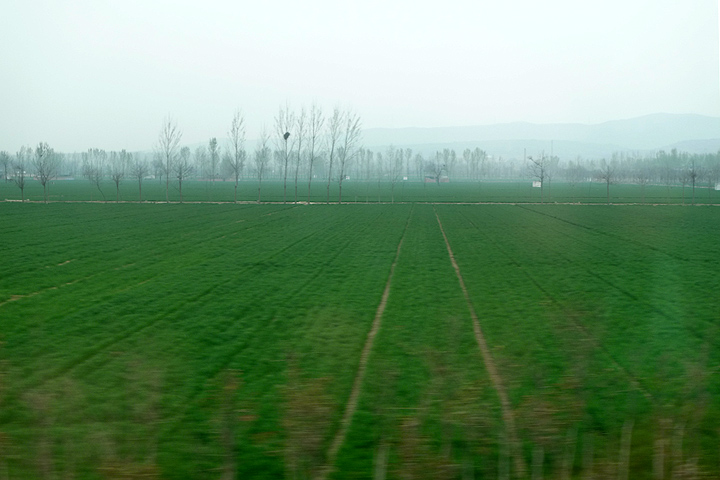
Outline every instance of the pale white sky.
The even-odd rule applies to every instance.
[[[183,144],[225,136],[235,108],[243,109],[250,138],[265,124],[271,127],[278,107],[286,102],[295,109],[314,101],[328,110],[337,104],[360,113],[364,127],[451,126],[517,121],[593,123],[660,112],[720,115],[718,0],[534,0],[356,1],[207,1],[0,0],[0,150],[14,151],[44,140],[61,152],[94,148],[139,150],[153,148],[164,116],[171,114],[184,132]]]

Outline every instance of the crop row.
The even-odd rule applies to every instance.
[[[504,431],[497,394],[493,389],[474,339],[468,309],[451,265],[431,206],[415,206],[395,272],[382,326],[371,355],[358,409],[346,442],[338,457],[336,478],[368,478],[387,474],[389,478],[457,478],[463,475],[493,476],[502,460],[499,448]]]
[[[381,216],[376,211],[330,212],[322,208],[312,210],[257,207],[184,206],[173,221],[163,222],[168,209],[158,212],[155,206],[117,206],[117,210],[135,210],[137,217],[109,218],[94,208],[76,210],[74,221],[85,225],[84,235],[78,235],[61,254],[78,259],[55,269],[73,266],[73,270],[52,280],[85,279],[2,305],[4,350],[7,368],[0,430],[11,437],[10,472],[28,472],[48,453],[38,446],[51,441],[55,449],[68,450],[54,465],[63,472],[88,467],[94,457],[114,460],[108,465],[156,465],[173,477],[206,476],[222,462],[222,435],[218,433],[217,402],[228,401],[244,412],[238,444],[226,448],[242,452],[238,469],[262,469],[270,478],[282,471],[285,434],[283,411],[289,377],[328,378],[323,394],[330,398],[329,425],[336,424],[342,402],[348,394],[358,354],[381,294],[407,211]],[[37,262],[30,278],[3,277],[3,291],[14,292],[20,287],[36,288],[47,269]],[[52,211],[39,210],[23,231],[27,239],[42,236],[43,225],[56,221],[55,230],[64,230]],[[241,385],[230,400],[218,400],[225,387],[237,381]],[[156,458],[147,458],[145,443],[136,441],[139,435],[155,445]],[[136,211],[155,208],[155,222]],[[48,237],[34,249],[52,242]]]
[[[333,478],[491,477],[517,474],[498,397],[473,334],[471,317],[434,212],[438,212],[511,405],[521,443],[520,458],[531,476],[615,476],[625,468],[636,478],[692,472],[717,475],[720,395],[715,365],[720,362],[717,324],[720,214],[709,208],[504,205],[370,205],[50,204],[0,204],[4,233],[0,249],[0,356],[0,469],[14,478],[58,475],[87,478],[158,474],[170,478],[215,478],[221,475],[258,478],[311,477],[326,463],[329,445],[338,430],[368,333],[402,239],[381,326],[369,356],[357,410],[333,467]]]
[[[717,269],[718,257],[678,250],[678,242],[697,246],[714,243],[712,232],[719,219],[711,212],[704,212],[704,222],[694,223],[696,212],[679,211],[648,217],[649,208],[496,207],[438,207],[490,344],[494,346],[503,373],[512,380],[510,394],[525,430],[526,456],[530,461],[538,448],[556,450],[543,463],[546,470],[561,471],[562,453],[571,437],[576,449],[594,445],[596,459],[606,458],[594,468],[609,471],[615,470],[624,432],[632,425],[632,449],[629,466],[635,479],[653,474],[653,446],[667,441],[674,427],[684,429],[689,438],[685,447],[694,455],[676,462],[676,472],[695,461],[704,472],[717,472],[717,404],[717,383],[711,377],[717,354],[715,329],[718,296],[712,296],[713,281],[706,287],[696,287],[698,277]],[[584,467],[580,454],[574,459],[576,471]],[[668,221],[675,213],[682,222]],[[651,232],[675,230],[656,235]],[[694,240],[676,241],[691,236]]]

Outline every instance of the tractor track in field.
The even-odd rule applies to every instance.
[[[208,295],[229,282],[224,282],[212,286],[181,303],[175,305],[175,308],[152,320],[133,327],[88,349],[79,356],[59,367],[40,378],[28,381],[19,387],[19,391],[40,387],[76,369],[116,345],[159,324],[178,311],[182,310],[186,305],[191,304]],[[315,280],[325,271],[326,267],[335,262],[362,232],[366,231],[382,213],[378,213],[374,220],[367,223],[364,228],[353,231],[353,235],[335,252],[328,259],[315,269],[314,273],[292,291],[290,298],[295,298],[312,285]],[[247,339],[225,355],[222,363],[214,370],[219,373],[239,354],[251,344],[251,339]],[[270,260],[281,255],[289,249],[317,235],[319,231],[315,230],[309,234],[278,249],[265,259]],[[117,293],[142,285],[155,278],[155,276],[134,284],[129,287],[122,287]],[[331,243],[343,233],[338,231],[324,238],[326,243]],[[241,271],[248,271],[260,268],[256,263],[248,266]],[[189,404],[201,392],[197,391],[185,402]],[[168,428],[171,432],[177,425],[169,425]],[[268,325],[257,322],[257,328]],[[171,416],[182,415],[182,410]],[[226,330],[231,329],[231,324]],[[252,332],[256,333],[257,329]]]
[[[623,237],[623,236],[604,231],[598,228],[592,227],[543,212],[538,211],[527,207],[523,205],[516,205],[520,208],[538,215],[542,215],[567,224],[590,231],[596,234],[619,240],[626,243],[633,244],[644,250],[651,250],[682,262],[693,262],[690,259],[674,254],[665,251],[652,245],[634,239]]]
[[[224,355],[223,361],[212,369],[213,373],[208,378],[215,378],[241,353],[250,347],[252,341],[256,339],[256,333],[261,329],[266,329],[269,325],[275,321],[277,309],[270,314],[265,316],[271,323],[256,322],[254,328],[243,330],[243,342],[237,345]],[[380,213],[362,229],[355,231],[355,234],[343,244],[343,246],[334,253],[320,266],[315,271],[312,276],[304,281],[289,293],[288,299],[294,299],[301,295],[325,271],[325,268],[332,264],[353,242],[360,234],[369,228],[371,224],[382,215]],[[185,408],[177,410],[168,417],[175,417],[182,418],[193,406],[192,404],[200,394],[202,385],[199,385],[191,395],[185,399]],[[171,422],[162,434],[167,434],[171,433],[179,426],[181,422]],[[341,235],[341,231],[332,236],[326,237],[326,240],[330,240]],[[224,330],[224,333],[231,329],[233,324]],[[278,255],[282,252],[276,252],[273,257]]]
[[[511,453],[514,459],[516,474],[517,478],[524,478],[527,471],[522,454],[522,446],[518,438],[514,413],[502,380],[481,329],[479,320],[471,300],[462,275],[436,209],[433,207],[434,212],[448,252],[451,263],[454,269],[471,315],[475,338],[481,353],[488,374],[500,400],[502,414]]]
[[[656,314],[671,322],[675,322],[677,318],[651,303],[641,299],[632,292],[618,285],[590,268],[580,265],[560,252],[555,252],[559,257],[610,287],[627,298],[645,307]],[[611,234],[595,228],[587,226],[520,206],[524,210],[549,217],[564,223],[631,244],[635,244],[642,249],[646,247],[651,250],[669,257],[679,262],[693,263],[694,260],[673,255],[655,247],[650,246],[638,241]],[[555,229],[553,230],[573,240],[610,255],[615,253],[610,252],[592,243],[580,239],[566,232]],[[704,342],[709,342],[708,338],[699,328],[689,325],[684,326],[691,335]],[[524,273],[555,303],[562,306],[563,303],[550,296],[524,268]],[[630,273],[622,261],[619,268]],[[708,320],[700,320],[704,323],[712,327],[712,322]],[[511,258],[515,265],[521,268],[523,267]],[[649,393],[647,391],[643,394],[647,397]],[[618,364],[619,369],[626,370]],[[496,244],[497,248],[503,250],[500,246]],[[480,229],[473,224],[478,231]]]
[[[212,369],[213,372],[209,378],[216,378],[239,354],[248,349],[257,337],[255,334],[261,329],[265,329],[275,321],[277,310],[273,310],[271,314],[265,316],[271,323],[256,322],[254,328],[247,330],[243,330],[243,335],[244,341],[233,348],[224,356],[224,360]],[[325,262],[318,268],[312,276],[294,289],[287,298],[294,299],[303,293],[325,270],[330,265],[346,250],[361,233],[369,228],[381,215],[380,213],[362,229],[355,232],[353,236]],[[181,418],[194,406],[193,403],[201,393],[201,386],[198,386],[195,390],[189,397],[185,399],[186,408],[180,409],[169,415],[169,418],[177,417]],[[170,434],[182,423],[180,422],[170,422],[162,434]],[[342,234],[337,232],[334,236],[329,237],[325,240],[330,240]],[[232,328],[232,325],[223,331],[226,332]],[[263,297],[260,302],[265,301]],[[252,309],[248,305],[247,309]]]
[[[69,286],[82,281],[87,280],[96,276],[100,273],[95,273],[90,275],[83,277],[58,285],[46,288],[25,294],[20,294],[12,295],[7,299],[1,302],[0,303],[0,307],[6,304],[17,301],[22,299],[29,298],[36,296],[49,291],[53,291],[66,286]]]
[[[599,280],[617,291],[624,296],[644,306],[653,312],[671,322],[675,322],[676,318],[650,302],[641,299],[636,295],[630,291],[618,285],[587,267],[581,267],[587,274]],[[594,233],[602,234],[631,244],[639,245],[641,249],[646,247],[651,250],[669,257],[679,262],[695,263],[695,260],[685,258],[673,255],[655,247],[650,246],[638,241],[611,234],[595,228],[589,227],[547,214],[523,207],[524,209],[534,213],[547,216],[570,225],[586,229]],[[601,251],[605,253],[614,255],[614,252],[609,252],[594,244],[580,239],[566,232],[555,229],[554,230],[578,243],[581,243],[590,247]],[[697,328],[686,324],[687,331],[701,341],[709,341],[706,335]],[[559,252],[558,255],[573,265],[578,264]],[[630,273],[622,261],[619,268]],[[706,324],[713,326],[712,322],[708,320],[701,320]]]
[[[411,207],[402,235],[398,244],[395,257],[391,265],[387,281],[370,330],[366,338],[360,358],[350,395],[346,404],[340,426],[329,447],[326,458],[326,464],[320,471],[317,477],[318,480],[325,480],[334,468],[335,462],[340,449],[345,440],[359,401],[359,397],[368,361],[376,336],[380,329],[384,312],[389,296],[393,277],[413,211]]]
[[[257,338],[256,333],[262,329],[266,329],[275,322],[277,309],[265,316],[271,323],[255,322],[254,328],[247,330],[243,330],[243,342],[237,345],[224,355],[222,362],[214,367],[208,379],[217,378],[237,356],[252,346],[253,341]],[[293,299],[299,296],[312,285],[313,281],[320,276],[327,266],[333,263],[353,242],[355,238],[370,227],[374,221],[381,217],[383,213],[378,213],[378,215],[362,229],[357,231],[345,244],[317,269],[314,274],[291,292],[289,298]],[[161,435],[171,435],[182,423],[182,418],[194,407],[194,403],[202,391],[203,383],[196,386],[184,402],[185,407],[177,409],[166,417],[177,421],[168,421]],[[232,325],[224,331],[231,330]],[[334,235],[339,236],[340,232]]]
[[[584,324],[571,316],[572,327],[584,335],[587,340],[594,346],[600,350],[610,361],[616,370],[620,372],[632,386],[651,402],[655,402],[653,395],[644,387],[636,376],[631,373],[628,369],[618,362],[615,358],[590,331],[586,328]],[[489,240],[501,253],[504,256],[523,273],[534,286],[553,303],[561,307],[566,308],[566,306],[546,289],[514,258],[507,252],[495,240]],[[617,287],[597,274],[589,270],[585,269],[587,273],[615,288]],[[463,215],[466,221],[481,233],[481,229],[470,219],[467,216]],[[627,293],[622,290],[618,289],[622,293]],[[633,295],[631,298],[637,299]]]

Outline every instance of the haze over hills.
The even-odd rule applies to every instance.
[[[720,148],[720,118],[693,114],[666,114],[662,113],[622,120],[610,121],[598,124],[536,124],[524,122],[462,127],[422,128],[372,128],[363,131],[364,145],[371,149],[382,149],[391,144],[398,147],[411,148],[418,153],[431,154],[444,148],[451,148],[461,151],[467,148],[479,147],[496,156],[521,158],[525,149],[528,155],[534,155],[542,151],[564,157],[581,156],[587,158],[609,157],[614,152],[647,152],[675,148],[692,153],[716,153]]]
[[[690,153],[717,153],[720,149],[720,118],[693,114],[669,114],[661,113],[628,119],[611,121],[598,124],[536,124],[524,122],[470,126],[449,127],[369,128],[362,131],[364,147],[377,152],[383,152],[389,146],[408,148],[427,157],[446,148],[454,149],[458,155],[467,148],[472,149],[478,147],[486,151],[488,155],[508,159],[522,159],[524,154],[537,155],[541,153],[557,155],[562,160],[570,160],[579,156],[585,159],[609,158],[614,152],[645,153],[649,154],[662,150],[669,151],[673,148]],[[250,153],[255,149],[256,139],[247,139],[246,148]],[[207,141],[188,145],[193,150],[199,146],[207,146]],[[230,143],[228,138],[218,138],[221,147]],[[275,143],[271,138],[270,145],[274,147]]]

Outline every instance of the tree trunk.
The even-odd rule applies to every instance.
[[[299,158],[297,164],[296,162],[295,181],[295,194],[294,203],[297,203],[298,199],[298,185],[299,165]]]
[[[330,187],[332,172],[332,159],[329,165],[328,177],[327,188],[327,195],[326,204],[329,204],[330,192]]]
[[[692,186],[692,205],[696,204],[695,203],[695,180],[693,177]]]
[[[607,204],[610,204],[610,199],[609,188],[610,182],[608,181],[606,182],[607,198]]]
[[[284,175],[283,196],[283,204],[287,203],[286,202],[286,188],[287,172],[288,162],[287,141],[287,137],[285,140],[285,154],[284,171]]]

